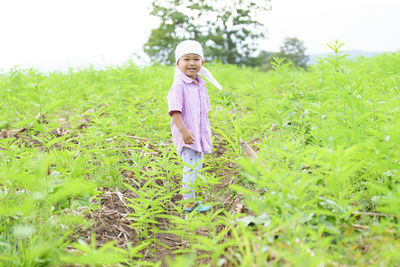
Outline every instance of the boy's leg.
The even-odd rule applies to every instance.
[[[191,199],[195,200],[195,193],[194,184],[196,180],[198,174],[202,166],[203,153],[195,151],[189,148],[184,147],[181,153],[182,160],[189,165],[193,167],[190,167],[185,165],[183,169],[183,178],[182,180],[184,193],[183,194],[183,199],[186,200]]]

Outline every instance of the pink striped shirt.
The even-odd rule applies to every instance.
[[[171,124],[171,129],[173,141],[177,149],[178,155],[180,155],[183,147],[187,147],[199,152],[207,153],[211,153],[212,147],[211,131],[208,117],[208,113],[210,109],[210,105],[208,93],[204,81],[197,75],[198,83],[194,82],[190,77],[186,76],[183,72],[179,72],[178,76],[175,80],[170,89],[168,95],[169,116],[172,111],[180,111],[181,113],[182,119],[187,129],[193,133],[195,139],[193,145],[185,144],[178,129],[172,119]]]

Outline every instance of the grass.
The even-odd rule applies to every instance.
[[[214,64],[208,66],[224,87],[222,92],[208,86],[212,108],[209,115],[214,134],[214,152],[205,158],[205,166],[197,185],[202,200],[215,206],[212,213],[183,216],[180,206],[180,178],[182,166],[171,141],[166,96],[173,77],[173,69],[165,66],[137,67],[132,63],[103,70],[85,69],[44,74],[32,69],[28,70],[15,69],[0,75],[0,157],[0,262],[5,266],[53,266],[72,265],[115,266],[119,264],[158,266],[162,263],[178,266],[209,265],[222,266],[260,266],[267,263],[278,266],[353,265],[396,265],[400,260],[399,254],[400,170],[400,142],[399,77],[400,53],[386,53],[370,58],[347,59],[340,51],[341,43],[331,43],[333,54],[314,65],[307,71],[294,68],[277,58],[272,72],[265,72],[230,65]],[[251,160],[242,155],[241,139],[247,142],[257,153],[257,159]]]

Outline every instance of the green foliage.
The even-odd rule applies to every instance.
[[[224,63],[244,65],[248,65],[251,57],[258,47],[257,44],[258,40],[264,37],[265,33],[264,25],[259,21],[259,17],[270,9],[269,0],[236,0],[232,1],[202,0],[156,0],[152,2],[153,9],[150,14],[160,19],[160,26],[152,30],[149,38],[144,46],[144,50],[154,62],[171,64],[174,63],[174,49],[179,42],[186,39],[194,39],[203,44],[207,61],[215,60]]]
[[[108,265],[113,265],[127,260],[127,256],[128,254],[125,250],[117,248],[113,245],[113,242],[108,243],[99,248],[96,247],[95,235],[93,235],[91,239],[93,241],[89,244],[82,240],[78,240],[75,244],[72,244],[72,248],[79,253],[70,253],[66,255],[61,257],[61,261],[64,263],[84,265],[101,266]]]
[[[140,68],[131,63],[124,66],[97,70],[91,68],[60,73],[43,74],[33,70],[14,70],[0,75],[0,209],[0,263],[6,266],[118,265],[161,265],[157,258],[161,246],[175,256],[165,262],[177,266],[211,265],[216,266],[262,266],[266,263],[279,266],[352,265],[396,265],[399,261],[398,217],[400,200],[399,153],[400,133],[399,78],[400,53],[387,53],[370,58],[346,59],[341,50],[341,42],[329,43],[334,53],[306,71],[294,67],[286,59],[274,57],[272,71],[264,72],[251,68],[212,63],[209,67],[225,89],[221,92],[210,86],[209,91],[212,108],[209,115],[214,134],[215,154],[205,156],[205,167],[197,183],[200,200],[215,207],[211,213],[182,215],[178,199],[182,167],[170,138],[170,118],[167,114],[166,96],[172,80],[173,68],[155,66]],[[92,199],[104,190],[129,190],[132,197],[120,199],[133,211],[126,216],[139,238],[122,249],[113,242],[100,246],[95,236],[79,236],[79,229],[85,229],[91,225],[84,215],[103,207]],[[248,142],[258,153],[257,159],[249,160],[242,156],[241,140]],[[182,240],[173,247],[159,239],[163,235],[173,235]]]

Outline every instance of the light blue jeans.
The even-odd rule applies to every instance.
[[[182,183],[183,185],[183,199],[186,200],[191,199],[195,199],[195,185],[196,179],[203,165],[202,161],[203,157],[203,152],[198,152],[186,147],[184,147],[181,153],[181,157],[184,162],[183,175]]]

